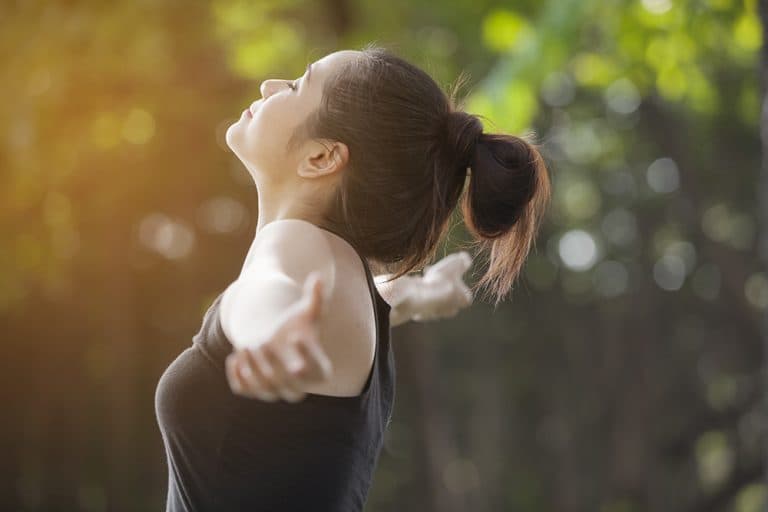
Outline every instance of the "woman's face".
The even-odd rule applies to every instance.
[[[296,174],[303,159],[320,147],[318,143],[309,147],[306,141],[289,154],[287,150],[287,144],[292,134],[320,104],[322,88],[325,79],[333,74],[344,63],[359,57],[361,52],[350,50],[345,50],[332,53],[308,65],[303,76],[295,80],[272,79],[266,80],[260,85],[261,97],[244,110],[238,121],[231,125],[226,132],[226,143],[253,174],[268,175],[271,179],[290,178],[284,173]]]

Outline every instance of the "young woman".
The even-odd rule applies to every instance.
[[[459,202],[469,231],[490,255],[489,267],[476,286],[488,285],[498,301],[509,291],[529,251],[549,197],[549,181],[543,160],[534,146],[516,136],[484,133],[478,117],[459,110],[427,73],[382,48],[370,46],[360,51],[336,51],[310,64],[300,80],[268,80],[261,84],[262,98],[251,104],[225,134],[228,145],[250,172],[259,194],[257,231],[239,277],[213,301],[193,342],[165,371],[156,390],[156,409],[170,467],[167,510],[363,511],[393,406],[395,367],[389,336],[392,323],[450,315],[471,302],[473,293],[459,279],[471,262],[467,252],[448,256],[417,277],[406,274],[429,263],[449,226],[450,215]],[[396,271],[373,279],[372,265]]]

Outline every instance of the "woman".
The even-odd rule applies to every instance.
[[[490,251],[489,269],[476,286],[488,285],[498,301],[508,292],[527,255],[549,196],[549,179],[536,147],[515,136],[485,134],[477,117],[454,108],[453,102],[426,73],[382,48],[370,46],[360,51],[336,51],[310,64],[300,80],[266,80],[261,86],[261,95],[226,132],[227,143],[253,176],[259,197],[257,231],[239,277],[213,301],[193,342],[166,370],[157,388],[156,407],[169,465],[168,510],[265,510],[362,511],[393,407],[395,370],[389,335],[391,317],[423,319],[470,304],[473,294],[458,283],[470,260],[465,252],[438,262],[419,278],[405,274],[430,262],[460,199],[465,221],[477,244]],[[370,265],[396,270],[374,279]],[[463,194],[468,169],[472,171],[467,194]]]

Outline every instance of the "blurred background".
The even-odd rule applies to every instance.
[[[167,471],[152,398],[162,370],[190,343],[211,300],[237,276],[256,227],[256,191],[246,170],[224,144],[224,132],[257,97],[264,78],[298,78],[308,63],[337,50],[378,42],[426,70],[446,89],[462,71],[470,74],[466,110],[487,116],[486,132],[535,133],[550,167],[554,190],[552,207],[518,286],[497,310],[480,301],[448,321],[397,326],[392,332],[398,379],[394,413],[366,511],[716,511],[750,512],[766,509],[764,354],[768,302],[767,247],[768,189],[763,184],[760,130],[764,29],[759,13],[768,2],[755,0],[413,0],[7,1],[0,2],[0,134],[0,322],[4,367],[1,373],[0,509],[4,511],[147,511],[164,509]],[[478,264],[464,276],[471,282],[484,270]],[[466,236],[459,225],[451,240]],[[440,254],[457,250],[448,242]]]

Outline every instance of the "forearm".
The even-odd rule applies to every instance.
[[[260,274],[253,273],[233,283],[222,301],[220,315],[221,326],[226,336],[236,348],[249,347],[254,348],[269,338],[271,331],[277,326],[279,317],[287,312],[301,297],[301,285],[283,274],[275,272],[265,272]]]

